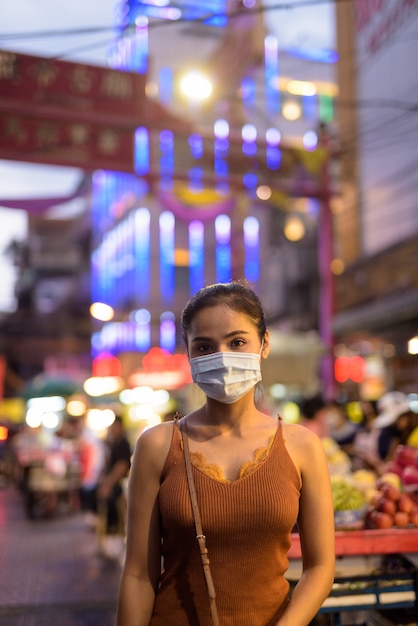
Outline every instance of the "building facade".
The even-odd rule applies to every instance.
[[[359,354],[366,359],[366,377],[369,382],[362,391],[367,395],[377,396],[387,388],[397,388],[414,393],[418,382],[418,367],[416,356],[408,353],[408,342],[418,332],[418,286],[416,269],[418,260],[418,206],[415,191],[418,180],[416,130],[417,87],[414,60],[418,51],[417,42],[413,35],[418,25],[418,3],[401,0],[362,0],[354,3],[338,3],[337,11],[340,101],[338,106],[342,177],[336,228],[347,233],[345,253],[346,269],[336,282],[336,311],[334,329],[341,354]]]
[[[137,131],[135,153],[136,175],[97,171],[93,177],[92,300],[111,305],[117,314],[111,322],[96,323],[92,347],[94,357],[107,352],[120,355],[131,371],[135,352],[139,368],[143,354],[155,345],[171,353],[182,349],[178,320],[184,303],[203,285],[243,278],[255,287],[277,332],[321,332],[322,303],[319,295],[324,279],[318,258],[321,239],[322,206],[330,201],[331,181],[323,179],[329,153],[320,143],[320,124],[334,127],[334,103],[337,92],[334,76],[335,55],[328,53],[321,58],[307,58],[307,52],[281,50],[279,40],[268,30],[262,12],[227,2],[207,3],[189,14],[190,5],[177,4],[158,8],[151,2],[120,3],[127,22],[110,60],[113,66],[147,73],[150,123]],[[211,82],[213,97],[199,101],[179,92],[183,75],[198,71]],[[302,382],[293,368],[296,387],[319,387],[317,341],[311,372]],[[331,241],[325,246],[332,261]],[[218,18],[202,19],[210,13]]]

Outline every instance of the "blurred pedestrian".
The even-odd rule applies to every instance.
[[[372,426],[377,430],[378,441],[377,445],[379,455],[382,461],[386,462],[391,460],[398,445],[406,445],[410,436],[417,426],[418,420],[418,415],[411,410],[407,396],[403,392],[395,391],[385,393],[378,402],[378,415]]]
[[[382,472],[381,459],[378,450],[378,439],[379,433],[374,427],[374,423],[377,417],[377,403],[374,401],[361,401],[360,405],[362,412],[362,418],[352,443],[348,451],[352,460],[352,468],[354,471],[362,469],[374,471],[378,474]]]
[[[78,420],[79,431],[77,438],[77,445],[80,470],[80,501],[81,509],[86,513],[86,522],[94,528],[97,526],[97,489],[105,464],[105,448],[104,444],[92,431],[86,424],[84,418]]]
[[[358,428],[356,424],[350,420],[343,406],[335,402],[328,402],[324,410],[326,415],[326,422],[328,430],[328,436],[332,438],[339,446],[344,451],[349,450],[351,445],[353,442]]]
[[[101,537],[105,535],[120,535],[124,533],[123,525],[125,520],[121,514],[125,497],[124,490],[124,481],[127,477],[129,472],[131,459],[131,447],[125,432],[122,419],[118,414],[108,430],[107,439],[104,446],[95,439],[94,435],[85,429],[83,433],[80,445],[80,460],[82,465],[83,483],[80,493],[81,506],[84,511],[92,513],[97,518],[94,524]]]
[[[299,423],[313,432],[319,437],[322,438],[329,436],[329,425],[327,411],[327,405],[321,394],[315,394],[317,395],[305,397],[300,404],[300,409],[301,415]]]
[[[97,497],[98,503],[105,504],[106,510],[106,534],[116,534],[121,532],[121,523],[120,514],[121,500],[124,496],[123,482],[127,477],[129,472],[131,461],[131,447],[124,428],[122,417],[116,414],[114,421],[108,431],[108,447],[107,458],[104,470],[97,487]]]

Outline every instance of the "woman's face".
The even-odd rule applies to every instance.
[[[220,305],[205,308],[196,314],[191,324],[187,339],[188,357],[193,358],[219,352],[237,352],[260,353],[261,343],[257,329],[253,321],[244,314],[231,309],[226,305]],[[261,355],[265,359],[268,355],[270,350],[268,330],[264,339]]]

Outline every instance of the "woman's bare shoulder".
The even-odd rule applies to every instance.
[[[149,428],[143,431],[136,442],[135,449],[134,460],[137,458],[146,463],[159,469],[162,469],[166,458],[169,451],[173,435],[174,422],[165,422]]]
[[[283,437],[288,451],[291,457],[302,476],[311,470],[313,466],[320,468],[326,468],[326,461],[325,450],[321,440],[314,432],[300,424],[283,424]]]
[[[322,448],[322,444],[321,440],[314,432],[300,424],[282,423],[283,433],[283,438],[285,439],[286,443],[296,448],[303,448],[306,452],[306,447],[311,448]]]

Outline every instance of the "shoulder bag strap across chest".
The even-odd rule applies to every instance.
[[[210,568],[210,563],[208,555],[208,551],[206,545],[206,538],[203,533],[199,508],[193,476],[187,432],[187,426],[185,422],[179,423],[180,434],[182,439],[188,483],[192,509],[194,517],[196,532],[196,538],[199,549],[208,592],[211,613],[213,626],[219,626],[219,620],[216,603],[216,595]]]

